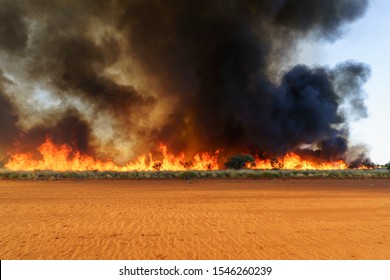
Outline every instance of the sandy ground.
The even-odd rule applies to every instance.
[[[0,181],[0,259],[390,259],[390,180],[371,179],[355,180],[220,180],[215,179],[190,181],[172,180],[108,181],[96,180],[74,181]]]

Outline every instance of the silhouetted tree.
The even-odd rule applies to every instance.
[[[278,158],[272,158],[270,162],[273,169],[279,169],[283,168],[284,164],[281,162],[279,162]]]
[[[248,164],[250,167],[253,163],[254,165],[255,160],[251,155],[247,154],[240,154],[229,157],[228,159],[225,163],[225,166],[230,169],[234,169],[236,170],[244,168],[247,168]]]

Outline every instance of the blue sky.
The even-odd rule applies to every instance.
[[[377,163],[386,163],[390,161],[390,1],[386,0],[371,0],[369,8],[364,17],[350,25],[347,26],[343,35],[340,39],[333,43],[325,42],[313,42],[302,44],[298,61],[310,65],[327,65],[331,67],[343,61],[351,59],[369,64],[371,68],[371,76],[365,87],[367,94],[366,104],[368,108],[368,118],[359,120],[351,123],[351,139],[353,143],[363,143],[367,145],[370,152],[371,160]]]

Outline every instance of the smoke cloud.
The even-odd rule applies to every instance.
[[[327,67],[310,68],[304,65],[288,66],[298,42],[310,38],[333,41],[341,36],[346,25],[363,16],[368,6],[368,0],[311,0],[243,1],[115,0],[96,1],[88,0],[46,1],[0,0],[0,66],[3,71],[1,76],[0,101],[1,153],[5,156],[7,150],[33,149],[49,135],[57,144],[67,143],[86,153],[103,158],[113,158],[120,163],[155,148],[162,142],[174,151],[195,152],[222,149],[226,155],[238,152],[249,152],[268,157],[282,155],[290,151],[306,154],[313,154],[322,159],[346,159],[349,149],[348,120],[367,116],[363,86],[370,74],[369,66],[349,60],[331,69]]]

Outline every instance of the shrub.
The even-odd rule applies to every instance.
[[[282,162],[279,162],[278,158],[272,158],[270,162],[273,169],[275,170],[282,169],[284,165],[283,164]]]
[[[157,162],[153,164],[152,168],[157,171],[159,171],[162,167],[162,163],[161,162]]]
[[[187,172],[180,173],[178,177],[179,178],[184,180],[188,180],[193,179],[198,177],[198,174],[194,172],[190,171],[185,171]]]
[[[226,168],[238,170],[244,168],[246,168],[251,165],[254,164],[254,159],[251,155],[247,154],[237,154],[239,155],[230,156],[225,164]]]

